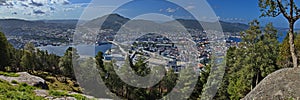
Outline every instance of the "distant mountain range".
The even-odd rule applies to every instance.
[[[192,29],[203,30],[203,29],[199,23],[195,20],[177,19],[177,20],[161,23],[157,23],[152,21],[144,20],[131,20],[128,18],[126,18],[117,14],[110,14],[112,15],[108,15],[101,17],[95,19],[90,21],[87,21],[83,24],[82,22],[80,25],[93,28],[99,28],[100,26],[99,22],[103,22],[106,18],[106,22],[103,25],[102,29],[117,29],[126,23],[131,27],[136,27],[138,30],[138,27],[142,28],[146,28],[150,30],[152,29],[165,30],[169,28],[175,28],[173,27],[169,27],[175,24],[173,23],[179,22],[184,26],[190,29]],[[20,35],[32,32],[36,33],[36,31],[48,31],[50,32],[54,30],[60,30],[75,29],[77,25],[78,20],[44,20],[32,21],[16,19],[0,19],[0,25],[1,31],[8,35]],[[249,26],[245,24],[237,23],[233,23],[220,21],[220,23],[222,27],[224,32],[239,32],[247,29]],[[208,22],[202,22],[209,25],[210,23]]]
[[[118,29],[123,25],[125,24],[125,26],[128,25],[131,27],[137,28],[137,29],[142,28],[146,28],[150,30],[163,30],[170,29],[178,27],[173,25],[178,25],[178,22],[183,26],[189,29],[202,30],[203,30],[203,28],[199,23],[197,20],[181,19],[177,19],[175,20],[162,23],[157,23],[153,21],[143,20],[131,20],[120,15],[116,14],[110,14],[112,15],[108,15],[101,17],[97,18],[88,22],[84,24],[85,27],[94,28],[99,28],[100,24],[98,23],[103,22],[104,22],[102,29]],[[249,27],[248,25],[239,23],[232,23],[228,22],[220,21],[220,23],[222,27],[224,32],[239,32],[248,29]],[[217,24],[213,22],[200,22],[203,23],[209,26],[209,30],[211,28],[213,29],[215,24]],[[135,29],[133,29],[133,30],[137,30]],[[141,29],[144,30],[146,29]]]
[[[76,27],[77,19],[76,21],[74,20],[54,21],[32,21],[16,19],[0,19],[0,30],[6,34],[7,35],[24,35],[34,33],[38,33],[42,31],[47,32],[55,31],[56,30],[65,31],[69,29],[75,29]]]

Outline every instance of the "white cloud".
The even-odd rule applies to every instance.
[[[65,8],[64,11],[67,11],[65,12],[70,11],[75,10],[72,8]]]
[[[241,18],[220,18],[221,21],[234,22],[244,23],[248,23],[249,21],[249,20]]]
[[[187,10],[191,10],[195,8],[195,6],[189,5],[190,6],[186,6],[185,9]]]
[[[177,11],[175,10],[177,9],[168,8],[167,7],[166,12],[172,13]]]
[[[57,6],[63,6],[71,3],[67,0],[9,0],[3,1],[4,0],[0,1],[2,7],[1,11],[4,10],[6,10],[12,12],[14,14],[32,15],[42,15],[49,14],[53,13],[56,9]],[[5,9],[2,8],[5,7]]]

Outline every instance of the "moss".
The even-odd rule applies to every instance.
[[[62,91],[50,90],[49,93],[49,95],[53,96],[60,97],[68,96],[68,93],[66,91]]]
[[[59,90],[72,91],[82,93],[82,91],[80,87],[79,86],[75,84],[76,83],[70,80],[65,81],[67,82],[62,82],[58,80],[57,79],[57,78],[50,76],[49,76],[45,79],[47,79],[46,81],[48,82],[46,82],[48,85],[50,90]]]
[[[16,73],[4,72],[0,71],[0,75],[11,77],[19,77],[20,75]]]
[[[36,96],[36,93],[35,95],[34,90],[37,88],[28,85],[24,83],[22,83],[18,85],[14,86],[5,81],[1,80],[0,81],[0,100],[8,100],[6,99],[15,100],[22,100],[20,99],[25,100],[44,100],[44,98],[42,97]]]
[[[82,95],[78,94],[67,94],[69,93],[65,91],[61,91],[51,90],[49,91],[49,95],[57,97],[73,97],[77,99],[78,100],[90,100],[88,98]]]

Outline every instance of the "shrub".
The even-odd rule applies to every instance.
[[[19,84],[18,83],[16,80],[12,80],[11,83],[15,84]]]

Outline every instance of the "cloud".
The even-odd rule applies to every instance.
[[[65,11],[65,12],[75,10],[74,8],[66,8],[62,10]]]
[[[239,18],[220,18],[220,20],[230,22],[235,22],[244,23],[248,23],[249,21],[247,19]]]
[[[0,6],[4,5],[6,2],[6,0],[0,0]]]
[[[167,7],[166,12],[172,13],[177,11],[175,10],[177,9],[168,8]]]
[[[186,6],[185,9],[187,10],[191,10],[195,8],[195,6],[189,5],[190,6]]]
[[[66,0],[51,0],[51,4],[61,4],[65,5],[70,4],[70,1]]]
[[[38,15],[41,14],[45,14],[45,12],[41,10],[37,10],[33,11],[33,13]]]
[[[71,4],[70,1],[66,0],[0,0],[0,6],[4,6],[4,7],[8,8],[9,11],[13,12],[14,15],[18,14],[31,15],[36,15],[49,14],[55,11],[56,9],[56,7],[66,5]]]

